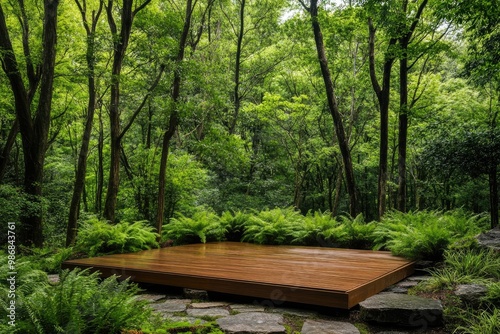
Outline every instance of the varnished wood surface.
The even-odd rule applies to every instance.
[[[63,263],[63,268],[90,267],[100,271],[105,277],[114,274],[130,277],[135,281],[161,284],[245,295],[261,298],[275,299],[342,308],[351,308],[361,301],[404,278],[413,272],[413,263],[402,258],[393,256],[388,252],[297,246],[269,246],[232,242],[185,245],[125,254],[119,254],[86,259],[73,260]]]

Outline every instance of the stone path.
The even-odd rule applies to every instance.
[[[240,300],[220,300],[220,296],[210,299],[209,294],[204,291],[184,289],[184,293],[178,295],[172,294],[161,294],[147,293],[138,298],[150,301],[153,309],[164,317],[173,321],[186,321],[193,324],[205,321],[215,321],[223,332],[229,334],[373,334],[378,334],[445,333],[442,328],[434,328],[442,323],[442,308],[439,301],[407,295],[408,289],[429,277],[414,275],[401,282],[390,287],[383,292],[368,299],[357,308],[334,315],[340,311],[315,309],[306,306],[300,307],[288,307],[281,305],[274,305],[269,301],[255,301],[247,303]]]

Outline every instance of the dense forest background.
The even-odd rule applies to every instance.
[[[45,242],[73,244],[79,222],[97,215],[112,222],[145,220],[159,230],[175,215],[191,216],[200,210],[211,210],[219,214],[228,210],[247,210],[291,206],[303,212],[318,211],[355,216],[362,213],[367,220],[375,220],[390,210],[408,211],[462,208],[475,212],[491,211],[491,225],[498,223],[497,168],[500,156],[500,141],[497,120],[500,109],[500,7],[496,1],[484,0],[295,1],[277,0],[65,0],[7,0],[0,5],[0,175],[0,215],[3,221],[18,221],[19,243],[40,246]]]

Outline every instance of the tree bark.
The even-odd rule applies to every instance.
[[[70,205],[68,223],[66,237],[66,245],[67,247],[75,243],[77,232],[77,222],[79,214],[80,203],[82,195],[84,189],[87,166],[87,160],[91,135],[92,131],[97,99],[95,80],[95,58],[94,49],[96,25],[99,19],[103,6],[103,1],[100,2],[100,6],[98,11],[92,15],[92,22],[88,24],[85,1],[83,7],[78,0],[75,1],[81,12],[83,22],[86,32],[87,41],[86,52],[88,90],[88,97],[86,121],[82,138],[82,142],[79,153],[76,177],[74,184],[72,199]]]
[[[237,39],[237,47],[235,61],[234,86],[233,99],[234,108],[232,117],[230,121],[229,131],[230,135],[235,133],[236,125],[240,109],[241,104],[241,100],[239,92],[240,82],[240,68],[241,64],[242,44],[244,34],[244,30],[245,26],[244,21],[245,10],[246,0],[241,0],[239,16],[240,20],[239,29]]]
[[[400,65],[400,102],[399,123],[398,146],[398,174],[399,176],[398,187],[397,206],[399,211],[406,212],[407,190],[406,170],[407,150],[408,120],[409,105],[408,104],[408,47],[411,41],[412,36],[417,26],[423,12],[427,4],[428,0],[423,0],[418,9],[414,17],[410,26],[403,31],[407,32],[399,39],[399,44],[401,52]],[[407,5],[408,1],[403,1],[402,10],[405,15],[407,14]]]
[[[342,117],[339,110],[337,102],[333,83],[328,65],[322,34],[318,18],[318,13],[317,0],[311,0],[310,7],[304,6],[310,13],[318,58],[325,87],[329,109],[333,119],[336,134],[342,156],[345,172],[347,191],[349,195],[350,203],[350,216],[355,217],[358,213],[358,199],[353,168],[348,139],[345,133]]]
[[[4,177],[6,172],[10,154],[15,142],[16,137],[19,131],[19,123],[17,119],[18,118],[16,118],[13,123],[11,129],[8,134],[6,142],[0,156],[0,182],[2,181]]]
[[[386,210],[388,159],[388,137],[389,121],[388,116],[389,112],[391,71],[395,58],[391,55],[391,48],[393,48],[397,41],[396,39],[391,39],[388,46],[387,55],[384,62],[383,71],[382,88],[380,85],[376,76],[375,61],[375,36],[376,30],[370,17],[368,21],[369,29],[369,62],[370,78],[379,103],[380,121],[380,137],[379,160],[378,191],[378,218],[380,219],[384,214]]]
[[[113,0],[108,0],[108,4],[106,8],[108,23],[114,39],[114,49],[112,71],[112,79],[110,95],[110,106],[109,111],[111,140],[110,151],[110,166],[107,190],[104,210],[103,214],[106,219],[111,222],[115,222],[115,214],[120,178],[120,161],[121,143],[123,135],[120,124],[121,120],[120,103],[120,79],[123,62],[130,38],[134,16],[148,4],[152,1],[146,0],[139,6],[133,10],[133,0],[123,0],[123,5],[121,9],[121,25],[119,34],[113,15]]]
[[[35,206],[36,210],[24,208],[21,218],[21,226],[19,232],[19,244],[43,247],[42,211],[41,202],[43,178],[43,169],[46,149],[47,149],[50,120],[56,49],[57,31],[57,11],[59,0],[45,0],[44,5],[42,43],[42,61],[40,67],[40,81],[39,100],[33,119],[31,113],[31,92],[35,91],[38,84],[38,78],[28,62],[28,68],[29,90],[25,87],[12,46],[3,10],[0,4],[0,54],[3,68],[9,80],[14,97],[16,114],[19,124],[19,129],[22,137],[25,173],[24,178],[24,189],[28,197],[30,208]],[[25,55],[29,50],[24,46]]]
[[[159,180],[158,189],[158,204],[156,218],[156,229],[160,239],[164,219],[165,203],[165,196],[166,174],[169,151],[170,142],[176,130],[179,120],[177,106],[180,96],[181,80],[182,80],[180,67],[184,58],[185,48],[191,25],[191,20],[193,9],[192,0],[187,0],[185,19],[179,42],[179,48],[176,60],[176,66],[174,75],[173,86],[171,97],[173,102],[173,109],[169,119],[168,127],[163,136],[161,161],[160,162]]]

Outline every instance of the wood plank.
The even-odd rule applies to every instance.
[[[63,268],[93,268],[100,271],[104,278],[113,274],[130,277],[133,281],[169,285],[257,297],[274,300],[288,301],[347,309],[413,273],[413,263],[402,258],[393,256],[388,252],[328,248],[289,246],[269,246],[232,242],[185,245],[125,254],[118,254],[93,258],[67,261],[63,263]]]

